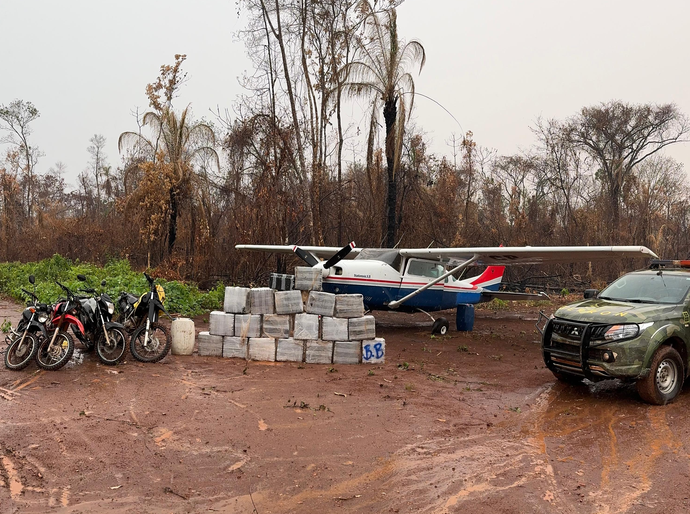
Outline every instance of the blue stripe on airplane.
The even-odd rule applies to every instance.
[[[455,308],[459,304],[474,304],[480,301],[481,293],[469,291],[457,292],[429,289],[420,293],[407,301],[397,309],[403,311],[421,309],[427,311],[435,311]],[[370,309],[377,310],[386,309],[389,302],[399,299],[413,292],[416,288],[405,288],[333,283],[323,282],[323,291],[341,294],[362,294],[364,298],[364,304]],[[498,289],[499,283],[495,288]]]

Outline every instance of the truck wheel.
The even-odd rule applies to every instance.
[[[670,346],[662,346],[657,350],[652,359],[650,372],[648,376],[638,381],[636,385],[638,393],[643,400],[648,403],[658,405],[663,405],[673,401],[681,390],[684,380],[684,367],[683,362],[678,352]]]

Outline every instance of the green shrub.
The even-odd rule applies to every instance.
[[[101,281],[106,280],[105,290],[115,301],[121,291],[127,291],[138,296],[148,290],[148,283],[142,273],[131,269],[130,263],[123,259],[111,259],[103,268],[89,263],[75,262],[56,254],[52,257],[39,262],[21,263],[0,263],[0,293],[22,302],[26,300],[22,288],[34,291],[28,279],[32,273],[36,279],[36,294],[42,302],[53,302],[66,294],[55,282],[57,280],[75,292],[84,287],[93,287],[99,291]],[[156,280],[164,287],[166,294],[165,308],[171,313],[178,313],[184,316],[197,316],[209,310],[219,309],[222,305],[224,292],[224,284],[218,283],[215,288],[207,292],[200,291],[195,284],[172,281]],[[87,282],[83,283],[76,278],[79,273],[87,276]],[[149,274],[155,278],[155,270]]]

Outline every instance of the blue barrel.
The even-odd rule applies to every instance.
[[[466,304],[457,305],[456,322],[456,327],[458,331],[472,331],[475,317],[475,312],[474,305]]]

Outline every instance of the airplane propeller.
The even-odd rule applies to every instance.
[[[293,248],[293,252],[310,266],[313,267],[318,264],[319,261],[311,254],[303,250],[295,245]]]
[[[328,269],[336,264],[348,255],[355,246],[355,242],[353,241],[341,249],[323,264],[323,269]],[[316,266],[319,262],[314,256],[295,245],[293,248],[294,253],[312,267]]]

